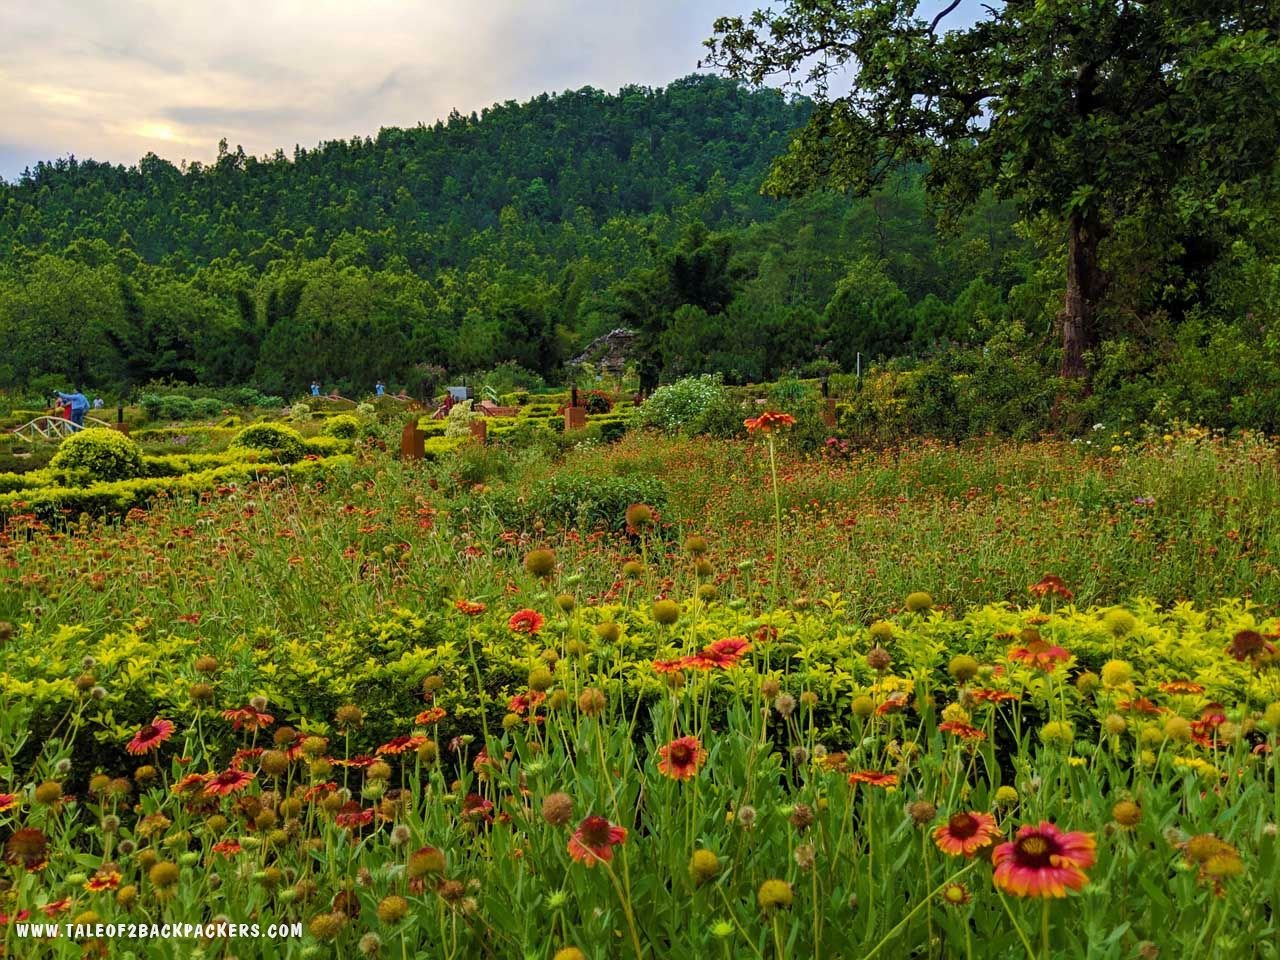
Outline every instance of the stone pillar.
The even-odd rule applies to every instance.
[[[425,434],[418,426],[418,422],[416,418],[406,423],[402,433],[401,450],[402,459],[407,460],[422,459],[425,454]]]
[[[571,407],[565,408],[564,419],[565,432],[576,430],[584,429],[586,425],[586,410],[582,407]]]
[[[487,443],[487,421],[483,419],[476,419],[469,422],[469,427],[471,439],[483,445]]]

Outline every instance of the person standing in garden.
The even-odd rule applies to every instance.
[[[310,393],[312,397],[320,397],[320,382],[313,380],[310,386]]]
[[[85,415],[90,405],[89,401],[85,395],[78,391],[66,394],[60,391],[56,393],[60,399],[69,403],[70,411],[69,419],[79,427],[83,427]]]
[[[375,394],[377,397],[381,397],[385,395],[385,382],[381,380],[378,380],[375,385]]]

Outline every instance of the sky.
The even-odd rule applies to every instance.
[[[149,151],[173,161],[214,159],[220,138],[257,156],[331,139],[375,134],[380,127],[432,123],[456,108],[465,114],[499,102],[590,85],[611,92],[630,83],[658,86],[694,71],[717,16],[749,13],[760,0],[281,0],[218,0],[190,3],[156,0],[3,0],[0,4],[0,178],[12,180],[35,161],[69,155],[131,165]]]

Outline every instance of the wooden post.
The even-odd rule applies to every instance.
[[[469,426],[471,438],[482,445],[487,444],[487,421],[483,419],[475,419],[470,422]]]
[[[828,397],[823,400],[822,416],[823,422],[829,427],[834,428],[837,424],[838,420],[836,407],[837,403],[836,398]]]
[[[582,407],[571,407],[565,408],[564,419],[565,432],[576,430],[584,429],[586,425],[586,410]]]
[[[406,423],[402,433],[401,450],[402,459],[407,460],[422,459],[425,454],[425,434],[418,426],[418,422],[416,418]]]
[[[112,425],[114,430],[121,433],[126,436],[128,436],[130,431],[129,425],[122,421],[118,421]]]

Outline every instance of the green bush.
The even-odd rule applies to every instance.
[[[661,512],[667,505],[667,490],[658,478],[647,475],[600,476],[596,474],[563,474],[537,484],[522,497],[517,490],[501,490],[491,500],[498,519],[508,528],[532,530],[539,525],[550,528],[589,530],[604,527],[620,531],[625,529],[625,512],[633,504],[643,502]]]
[[[358,417],[348,414],[339,414],[328,418],[322,429],[324,435],[342,439],[354,439],[361,433],[362,423]]]
[[[717,375],[703,375],[696,377],[688,377],[658,389],[639,409],[636,420],[639,426],[661,430],[670,434],[681,433],[688,435],[708,433],[718,436],[726,435],[731,421],[738,421],[736,429],[741,430],[740,409]]]
[[[82,471],[93,481],[113,481],[133,478],[143,475],[143,461],[141,449],[135,441],[117,431],[103,428],[88,428],[65,439],[50,464],[54,469]]]
[[[610,420],[600,424],[600,437],[602,442],[609,444],[615,443],[621,440],[626,433],[628,428],[626,421],[616,420]]]
[[[232,440],[231,447],[265,450],[270,452],[276,460],[282,463],[294,463],[304,455],[306,448],[304,439],[296,430],[278,423],[265,422],[252,425],[241,430]]]
[[[192,401],[194,416],[199,419],[214,419],[220,415],[224,407],[223,403],[216,398],[210,397],[202,397]]]
[[[180,395],[162,396],[158,406],[158,415],[160,419],[177,420],[195,419],[197,415],[195,402],[188,397]]]

